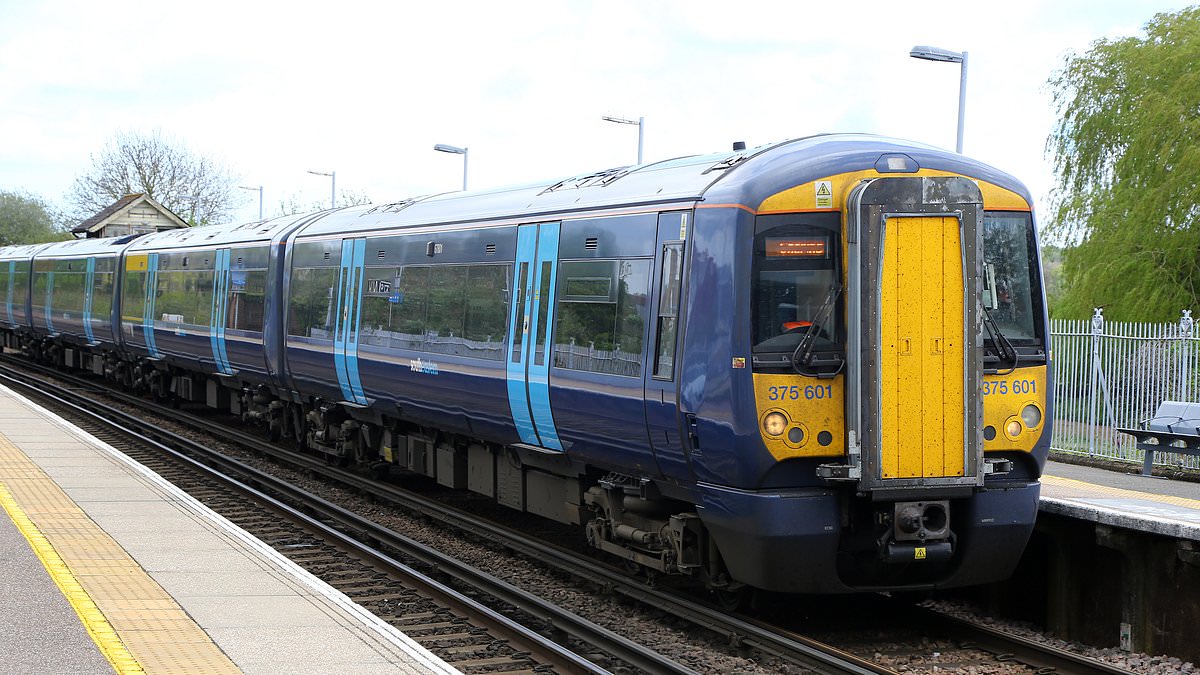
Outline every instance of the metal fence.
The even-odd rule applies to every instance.
[[[1100,308],[1089,321],[1051,321],[1051,343],[1055,374],[1055,419],[1051,446],[1055,451],[1137,462],[1141,462],[1142,453],[1131,436],[1117,432],[1117,427],[1134,427],[1152,415],[1163,400],[1200,401],[1200,350],[1191,311],[1184,310],[1178,322],[1162,324],[1110,322],[1105,320]],[[1198,458],[1155,451],[1155,464],[1199,468]]]

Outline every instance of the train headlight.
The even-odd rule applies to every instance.
[[[1007,423],[1005,428],[1006,432],[1010,437],[1015,438],[1021,433],[1022,429],[1021,421],[1014,419],[1010,419]]]
[[[789,421],[786,415],[781,412],[776,411],[768,413],[763,419],[762,424],[764,432],[771,436],[780,436],[786,431]]]
[[[1021,410],[1021,417],[1026,427],[1030,429],[1036,428],[1042,419],[1042,413],[1036,405],[1032,404],[1028,404]]]

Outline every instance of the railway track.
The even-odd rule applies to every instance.
[[[558,568],[601,589],[666,612],[708,632],[742,652],[764,655],[812,672],[895,673],[870,660],[881,652],[878,644],[848,639],[845,646],[859,657],[770,622],[730,614],[708,604],[666,589],[654,588],[611,566],[579,557],[576,552],[528,538],[525,533],[479,519],[444,503],[331,466],[317,458],[288,452],[240,430],[214,428],[212,420],[163,407],[104,389],[106,396],[124,397],[128,405],[152,411],[265,456],[430,519],[450,526]],[[930,628],[959,646],[953,655],[936,652],[932,660],[941,669],[986,663],[1007,664],[1013,672],[1105,673],[1126,672],[1084,657],[963,622]],[[302,507],[322,520],[336,521],[345,539],[371,542],[378,550],[405,551],[404,556],[472,587],[484,573],[458,568],[457,562],[319,498]],[[596,640],[587,636],[571,618],[548,618],[553,605],[507,583],[482,592],[527,615],[541,617],[540,630],[559,642],[573,643],[612,654],[637,647],[635,643],[614,634]],[[424,629],[403,624],[407,620],[425,620],[423,612],[394,616],[402,606],[378,578],[335,569],[335,579],[347,579],[347,595],[383,605],[378,613],[407,632],[420,632]],[[302,499],[297,490],[233,459],[210,457],[204,461],[227,465],[229,471],[250,477],[250,481],[290,500]],[[689,672],[687,665],[638,660],[646,656],[613,656],[616,662],[649,672]],[[299,561],[311,558],[321,562],[319,547],[283,539],[284,546],[292,546]],[[96,385],[84,379],[71,378],[71,389],[92,390]],[[425,645],[437,653],[438,633],[432,631]],[[922,661],[920,644],[909,651],[915,664]],[[102,414],[118,417],[125,414],[111,408]],[[151,430],[146,432],[171,438],[178,435]],[[193,449],[188,454],[208,454],[207,450]],[[595,663],[572,668],[600,668]],[[427,620],[444,625],[432,614]],[[931,617],[930,622],[943,622],[947,619]],[[605,643],[616,638],[617,646]]]

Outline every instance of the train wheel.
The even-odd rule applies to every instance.
[[[749,604],[750,590],[748,586],[740,586],[735,588],[714,588],[713,593],[715,602],[723,611],[730,612],[734,612],[739,611]]]

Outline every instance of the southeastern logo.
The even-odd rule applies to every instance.
[[[439,368],[437,363],[421,359],[410,359],[410,371],[432,375],[439,375]]]

